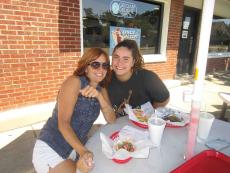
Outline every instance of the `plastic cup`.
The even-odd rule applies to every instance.
[[[160,146],[161,142],[161,137],[162,139],[164,129],[166,124],[165,120],[164,120],[161,118],[152,117],[150,118],[149,118],[148,122],[148,126],[150,138],[152,142],[154,147],[156,147]]]
[[[208,137],[210,130],[212,126],[212,124],[215,118],[214,115],[211,114],[207,112],[201,112],[199,118],[199,123],[198,127],[197,140],[199,142],[205,142],[205,141]]]
[[[190,90],[184,90],[183,93],[183,101],[186,102],[191,102],[192,98],[192,91]]]

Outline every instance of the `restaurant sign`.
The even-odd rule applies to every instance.
[[[110,11],[112,15],[119,17],[129,18],[133,18],[135,17],[137,13],[137,9],[136,4],[124,1],[116,0],[112,0],[110,4]]]

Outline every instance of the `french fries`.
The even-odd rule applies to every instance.
[[[146,124],[149,118],[148,116],[143,116],[143,112],[144,113],[141,109],[133,109],[133,111],[136,117],[140,122],[145,122]]]

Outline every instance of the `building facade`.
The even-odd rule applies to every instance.
[[[93,47],[101,47],[111,54],[111,49],[114,43],[120,39],[128,38],[137,40],[139,46],[145,61],[145,68],[154,71],[163,79],[173,79],[178,74],[193,74],[196,58],[197,44],[199,36],[199,26],[201,18],[202,4],[201,0],[192,1],[190,0],[141,0],[137,1],[127,0],[33,0],[29,1],[25,0],[6,0],[0,2],[0,111],[5,111],[14,108],[50,102],[55,101],[60,85],[66,77],[72,74],[82,53],[88,48]],[[216,0],[213,21],[213,28],[211,37],[209,54],[207,68],[207,72],[211,72],[215,70],[225,70],[229,69],[230,45],[230,2],[226,0]]]

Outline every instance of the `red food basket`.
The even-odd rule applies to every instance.
[[[206,150],[198,154],[180,166],[169,173],[230,173],[230,157],[220,152],[213,150]]]
[[[123,160],[121,160],[113,158],[112,160],[117,163],[122,164],[126,163],[132,159],[132,157],[129,157]],[[117,131],[113,133],[110,137],[113,141],[114,140],[118,137],[119,137],[119,131]]]
[[[136,122],[138,121],[131,120],[134,124],[142,128],[147,129],[148,127],[148,125],[147,124]]]

